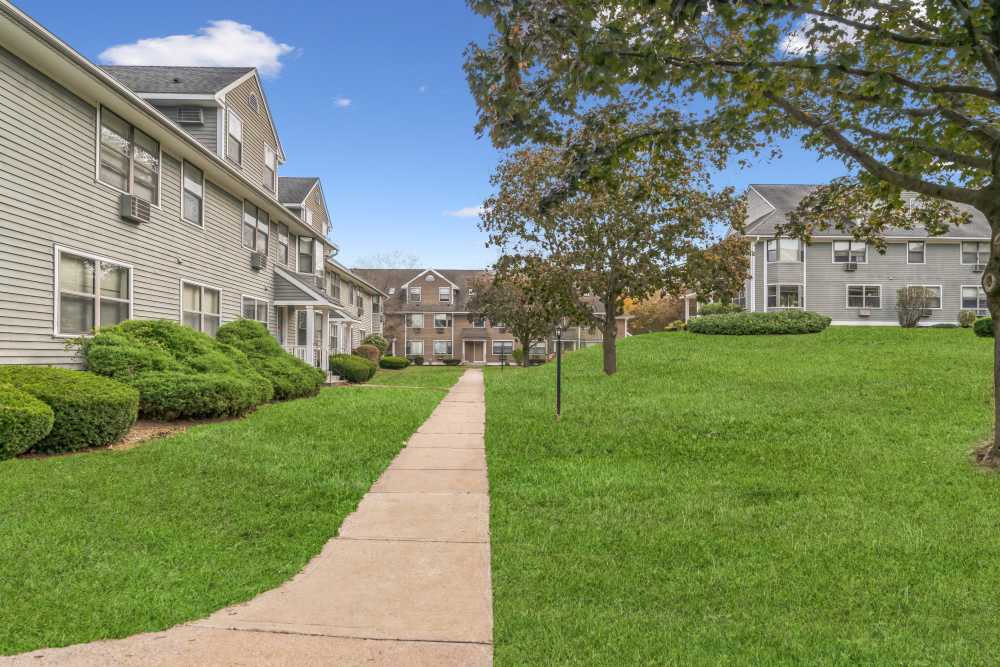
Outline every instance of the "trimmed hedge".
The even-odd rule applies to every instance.
[[[407,368],[411,362],[404,357],[392,356],[383,356],[379,363],[379,366],[384,369],[391,369],[395,370]]]
[[[274,384],[258,370],[245,353],[212,337],[172,321],[132,320],[100,331],[82,344],[82,352],[89,369],[136,387],[140,393],[140,412],[144,416],[156,419],[204,418],[242,415],[257,405],[271,400],[275,394]],[[245,343],[257,351],[262,342]],[[271,369],[278,376],[278,369]],[[166,386],[171,381],[175,386]]]
[[[7,383],[33,396],[50,407],[54,417],[51,431],[33,445],[32,451],[61,452],[107,445],[122,438],[136,421],[139,403],[139,393],[133,388],[110,379],[86,372],[57,368],[30,366],[0,366],[0,382]]]
[[[723,314],[730,314],[744,312],[744,308],[738,304],[732,303],[727,303],[716,302],[704,304],[699,308],[699,316],[713,316]]]
[[[688,323],[688,330],[694,333],[716,335],[769,335],[817,333],[827,328],[831,322],[831,318],[808,311],[787,310],[774,312],[745,312],[692,318]]]
[[[0,384],[0,459],[12,458],[26,451],[50,432],[54,422],[54,413],[50,407],[27,392],[20,390],[9,384]]]
[[[973,329],[976,336],[983,337],[993,337],[994,335],[992,321],[992,317],[984,317],[976,320],[973,325]]]
[[[377,364],[381,356],[379,348],[373,345],[363,344],[353,350],[352,354],[359,357],[365,358],[373,363]]]
[[[460,365],[462,359],[455,357],[442,357],[439,359],[444,365],[453,366]]]
[[[380,355],[385,355],[389,345],[388,341],[382,336],[378,334],[371,334],[361,341],[365,345],[371,345],[379,349]]]
[[[340,354],[330,356],[330,368],[331,372],[352,383],[365,383],[373,377],[377,369],[377,365],[373,362],[363,357],[354,355]]]
[[[228,323],[219,328],[216,339],[241,351],[246,355],[254,369],[272,383],[275,399],[284,400],[317,395],[326,378],[324,372],[287,353],[261,322],[245,319]]]

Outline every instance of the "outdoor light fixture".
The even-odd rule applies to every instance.
[[[559,421],[561,416],[561,351],[562,347],[561,343],[562,339],[563,328],[560,323],[556,328],[556,339],[557,343],[556,358],[556,420]]]

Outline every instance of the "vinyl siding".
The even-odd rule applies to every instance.
[[[177,111],[182,105],[172,105],[154,104],[154,106],[182,129],[213,152],[217,152],[218,140],[217,128],[218,112],[217,107],[202,107],[204,124],[182,124],[176,122]]]
[[[303,204],[312,211],[313,219],[313,227],[317,233],[325,236],[329,230],[330,220],[324,205],[320,187],[316,186],[310,193]],[[303,221],[306,215],[303,212]]]
[[[772,211],[773,207],[762,197],[754,190],[749,189],[746,194],[747,212],[747,220],[753,222],[763,215]]]
[[[765,281],[769,279],[767,274],[765,241],[755,242],[755,247],[753,260],[754,264],[754,309],[758,311],[766,310],[766,292]]]
[[[277,151],[277,140],[275,130],[271,124],[264,106],[265,103],[256,78],[255,75],[225,94],[226,107],[235,111],[242,121],[243,131],[243,151],[241,169],[245,178],[257,185],[263,185],[264,146],[266,145]],[[250,94],[256,94],[259,102],[258,111],[252,110],[249,103]],[[224,136],[228,141],[228,115],[226,116],[227,132]]]
[[[80,365],[73,351],[65,350],[65,339],[53,336],[54,302],[54,249],[56,245],[132,265],[133,318],[179,320],[181,279],[222,289],[222,322],[240,318],[242,294],[267,299],[272,291],[272,271],[255,272],[249,268],[250,251],[241,247],[242,203],[208,181],[205,196],[205,226],[200,228],[180,220],[180,162],[164,153],[161,166],[160,207],[152,209],[152,222],[139,225],[122,221],[118,214],[119,193],[95,180],[96,109],[0,48],[0,121],[5,137],[0,144],[0,229],[4,261],[0,262],[0,281],[6,286],[0,297],[0,363]]]

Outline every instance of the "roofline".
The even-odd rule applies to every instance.
[[[297,215],[277,201],[273,194],[252,182],[218,155],[199,142],[141,97],[53,34],[27,14],[6,0],[0,0],[0,23],[9,22],[55,52],[56,56],[66,60],[94,78],[97,82],[123,98],[138,111],[160,125],[161,129],[193,150],[224,175],[259,197],[263,202],[288,216],[297,229],[297,235],[304,235],[303,230],[307,230],[307,235],[328,244],[323,236],[319,235],[299,220]],[[5,35],[5,47],[9,49],[13,46],[9,33]],[[67,84],[43,70],[45,75],[69,88]],[[38,63],[29,63],[34,69],[39,69]],[[15,50],[14,55],[22,57]],[[176,156],[183,160],[185,156]]]
[[[747,192],[752,191],[764,201],[771,209],[770,211],[759,216],[753,220],[748,222],[744,231],[746,233],[750,231],[751,227],[758,225],[763,219],[772,213],[774,213],[778,209],[752,184],[747,187]]]
[[[326,262],[336,269],[345,273],[353,279],[361,283],[382,296],[388,298],[388,294],[338,262],[327,256]]]
[[[252,77],[256,80],[257,88],[264,105],[264,109],[266,113],[274,134],[278,151],[278,157],[281,162],[285,162],[285,156],[276,124],[270,110],[266,94],[263,88],[259,74],[256,67],[252,67],[250,71],[232,82],[215,93],[216,98],[219,100],[220,106],[225,106],[224,99],[225,95]]]
[[[303,282],[291,272],[280,266],[274,266],[274,271],[284,279],[293,283],[298,288],[311,296],[322,305],[332,307],[336,305],[324,294],[314,288]]]
[[[428,268],[423,270],[422,270],[401,286],[402,288],[406,288],[415,280],[419,277],[429,272],[433,273],[457,289],[459,285],[457,285],[444,276],[436,270],[432,268]]]

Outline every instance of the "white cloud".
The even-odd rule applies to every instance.
[[[282,68],[281,58],[295,51],[294,47],[276,41],[266,33],[255,30],[249,25],[226,19],[212,21],[195,34],[184,34],[140,39],[134,43],[111,46],[97,56],[102,62],[112,65],[175,65],[198,66],[255,66],[265,76],[276,76]]]
[[[450,217],[467,218],[479,217],[485,212],[485,208],[481,206],[471,206],[452,211],[445,211],[445,215]]]
[[[352,99],[345,97],[338,97],[335,101],[336,106],[340,108],[346,108],[352,105]]]

